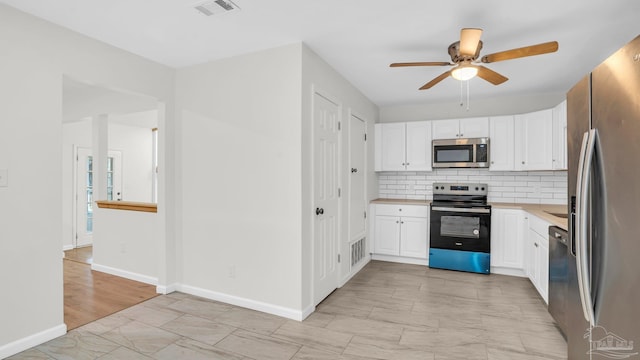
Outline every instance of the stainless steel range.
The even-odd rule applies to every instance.
[[[487,274],[490,274],[490,242],[491,206],[487,204],[488,184],[433,183],[433,200],[431,207],[429,262],[429,267]]]

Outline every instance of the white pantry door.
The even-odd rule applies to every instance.
[[[91,149],[78,147],[76,154],[76,182],[75,205],[76,220],[74,229],[75,237],[74,247],[79,247],[92,245],[94,197],[93,199],[94,181],[94,164]],[[122,188],[122,156],[120,151],[109,151],[109,155],[107,165],[107,200],[121,200]]]
[[[366,128],[365,122],[361,119],[352,115],[350,119],[349,130],[349,196],[349,241],[353,241],[358,240],[365,236],[366,189],[365,182],[365,164],[366,144],[365,140]]]
[[[338,193],[339,171],[339,105],[314,92],[313,105],[313,120],[314,162],[313,174],[314,192],[314,229],[313,250],[314,272],[314,305],[318,304],[338,287],[338,270],[339,198]]]

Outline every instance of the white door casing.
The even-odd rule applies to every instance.
[[[313,97],[313,160],[313,188],[314,210],[313,267],[313,293],[314,305],[318,304],[338,286],[339,224],[339,142],[339,130],[340,106],[315,91]]]
[[[367,191],[365,182],[366,164],[366,143],[365,139],[366,133],[366,125],[365,121],[351,114],[349,126],[349,192],[349,204],[348,202],[349,216],[348,222],[349,230],[349,242],[358,240],[365,236],[366,230],[365,217],[366,207]]]

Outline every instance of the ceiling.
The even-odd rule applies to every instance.
[[[459,81],[449,78],[429,90],[418,91],[418,88],[447,69],[443,67],[389,68],[391,62],[436,61],[450,61],[446,48],[458,38],[462,27],[482,27],[484,45],[481,55],[554,40],[559,41],[559,49],[556,53],[489,64],[487,66],[509,78],[505,84],[495,86],[475,77],[469,83],[472,96],[477,99],[565,92],[584,75],[617,49],[638,35],[638,16],[640,12],[640,0],[563,0],[512,1],[496,0],[473,1],[377,0],[270,0],[233,0],[242,10],[208,17],[202,15],[193,8],[204,1],[184,0],[114,0],[106,1],[84,0],[0,0],[6,4],[149,59],[177,68],[302,41],[380,107],[413,104],[452,102],[459,100],[461,89]]]

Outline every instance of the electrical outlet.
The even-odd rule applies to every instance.
[[[8,185],[8,170],[6,169],[0,169],[0,187],[7,187]]]
[[[235,265],[230,265],[228,269],[228,277],[231,278],[235,278],[236,274],[236,272]]]

